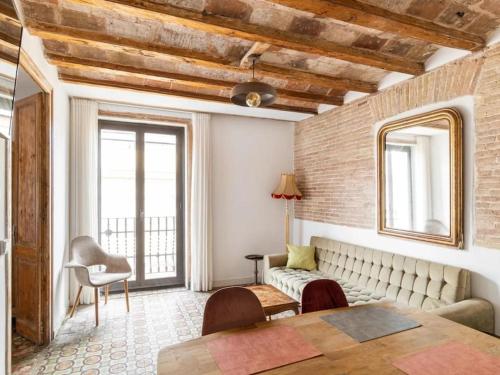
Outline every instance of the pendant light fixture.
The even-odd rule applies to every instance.
[[[256,81],[255,78],[255,62],[259,59],[260,55],[251,55],[249,58],[252,62],[253,77],[251,81],[238,84],[233,87],[231,94],[231,102],[236,105],[250,107],[265,107],[274,103],[277,97],[276,90],[271,86],[265,83]]]

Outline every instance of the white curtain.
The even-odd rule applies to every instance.
[[[201,113],[194,113],[192,120],[193,147],[192,164],[191,201],[191,276],[191,290],[196,291],[207,291],[212,289],[213,275],[213,263],[212,259],[213,255],[212,242],[212,198],[211,175],[212,171],[211,158],[211,146],[210,115]]]
[[[98,233],[98,110],[98,105],[95,101],[77,98],[71,98],[71,155],[70,170],[71,174],[70,201],[70,240],[78,236],[87,235],[97,239]],[[80,301],[84,304],[94,303],[92,288],[84,287]],[[78,289],[78,285],[73,271],[70,271],[70,293],[71,301],[74,301]]]

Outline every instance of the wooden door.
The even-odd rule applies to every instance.
[[[45,170],[46,166],[44,153],[47,146],[46,125],[44,119],[44,94],[40,93],[16,102],[14,114],[13,157],[12,161],[13,175],[12,192],[13,244],[12,305],[16,324],[15,328],[17,333],[37,344],[44,344],[44,296],[42,286],[45,272],[43,259],[45,252],[45,242],[46,210],[45,193],[47,186]]]

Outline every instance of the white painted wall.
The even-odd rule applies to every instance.
[[[68,309],[69,301],[69,294],[68,271],[63,268],[68,259],[68,243],[69,195],[69,98],[58,77],[56,68],[48,63],[44,56],[41,42],[39,38],[32,36],[25,28],[23,32],[22,48],[28,54],[51,85],[53,89],[53,125],[52,148],[53,152],[52,159],[53,213],[52,242],[53,253],[52,258],[53,298],[52,302],[53,320],[53,328],[55,332],[59,329]]]
[[[447,102],[437,103],[404,113],[389,119],[383,122],[393,121],[405,117],[445,107],[455,107],[461,112],[464,122],[464,188],[465,248],[461,250],[427,244],[423,242],[406,240],[388,236],[379,235],[375,229],[363,229],[295,219],[294,224],[294,243],[308,244],[311,236],[321,236],[360,245],[437,262],[461,267],[472,271],[472,296],[484,298],[492,302],[495,308],[496,324],[496,334],[500,335],[500,250],[480,247],[473,244],[472,234],[474,226],[473,203],[474,169],[474,100],[470,95]],[[374,130],[375,135],[383,123],[377,123]],[[373,143],[375,153],[376,142],[375,137]]]
[[[213,205],[214,282],[215,286],[252,282],[254,262],[244,259],[244,255],[253,253],[266,254],[284,252],[284,201],[271,199],[271,193],[278,184],[281,173],[293,170],[294,125],[289,122],[222,115],[212,115],[213,169]]]

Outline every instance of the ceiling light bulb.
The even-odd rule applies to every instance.
[[[259,93],[255,92],[249,92],[246,96],[246,104],[250,107],[259,107],[261,103],[261,96]]]

